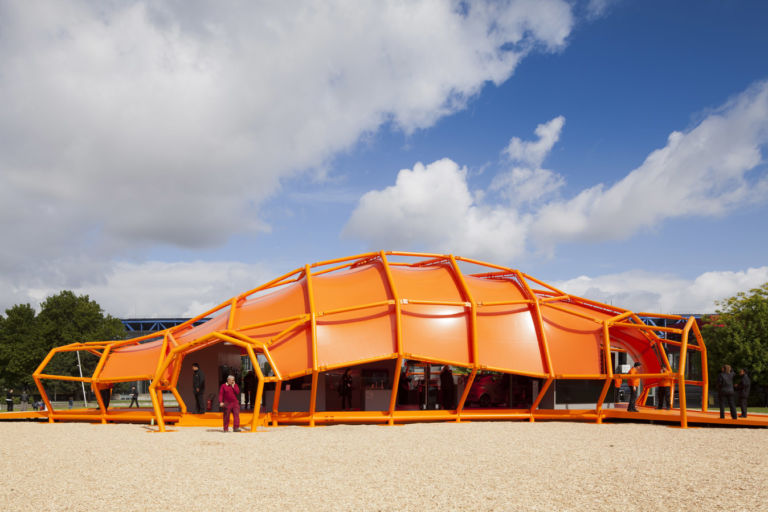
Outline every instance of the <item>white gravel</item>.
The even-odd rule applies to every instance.
[[[149,432],[153,428],[145,425],[64,423],[0,422],[0,475],[0,507],[4,510],[70,510],[74,511],[133,510],[238,511],[252,509],[275,510],[595,510],[768,510],[768,429],[724,428],[680,428],[642,424],[591,424],[567,422],[492,422],[413,424],[393,427],[372,425],[268,428],[255,433],[225,434],[214,428],[182,428],[163,434]]]

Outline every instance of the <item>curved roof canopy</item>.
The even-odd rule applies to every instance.
[[[403,253],[382,251],[307,265],[235,297],[185,323],[150,336],[128,340],[80,343],[54,349],[36,372],[36,379],[55,378],[42,372],[55,351],[88,350],[101,356],[94,375],[83,380],[99,385],[110,382],[152,379],[156,389],[175,389],[183,356],[222,341],[241,346],[248,355],[264,354],[275,374],[261,379],[279,381],[376,360],[419,360],[478,370],[490,370],[544,379],[612,379],[613,370],[608,363],[611,349],[623,350],[642,363],[647,385],[657,384],[662,368],[671,369],[663,345],[680,347],[683,354],[689,350],[706,350],[694,323],[695,338],[688,339],[691,322],[682,330],[667,329],[684,335],[678,342],[658,336],[666,329],[646,324],[640,317],[665,316],[638,313],[571,295],[517,270],[452,255]],[[700,384],[706,383],[706,358],[701,357],[705,375]],[[194,323],[207,316],[213,319],[194,327]]]

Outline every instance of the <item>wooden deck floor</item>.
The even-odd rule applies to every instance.
[[[602,409],[601,418],[602,422],[623,421],[655,423],[660,422],[680,425],[682,420],[680,410],[659,410],[649,407],[639,407],[639,412],[629,412],[625,409],[614,408]],[[687,424],[696,426],[717,425],[736,427],[768,427],[768,414],[751,414],[746,418],[731,419],[727,412],[725,420],[719,417],[719,410],[704,412],[697,410],[687,410]],[[315,424],[352,423],[388,423],[389,417],[385,411],[328,411],[316,413]],[[531,421],[527,410],[467,409],[462,412],[461,421],[505,420],[510,421]],[[178,426],[219,426],[223,415],[219,412],[209,412],[199,415],[168,411],[164,418],[166,423]],[[441,410],[429,411],[414,410],[410,411],[395,411],[394,422],[398,424],[423,421],[457,421],[455,413]],[[566,421],[598,421],[598,417],[594,410],[558,410],[538,410],[533,421],[559,420]],[[152,408],[116,408],[109,410],[106,421],[113,422],[154,423]],[[100,422],[101,418],[93,408],[54,411],[54,421],[79,421]],[[15,412],[0,412],[0,420],[14,421],[27,420],[48,421],[48,411],[19,411]],[[279,413],[278,424],[306,424],[309,420],[309,413]],[[249,425],[252,420],[252,412],[241,412],[241,425]]]

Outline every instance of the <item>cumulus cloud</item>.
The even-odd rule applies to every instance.
[[[559,116],[546,123],[538,125],[535,130],[535,134],[540,138],[536,141],[524,141],[517,137],[513,137],[504,152],[513,161],[530,167],[537,168],[541,167],[543,161],[557,142],[565,122],[564,116]]]
[[[643,229],[655,226],[666,219],[690,215],[707,216],[723,214],[742,204],[764,200],[768,195],[768,176],[758,170],[765,161],[762,152],[768,142],[768,82],[759,82],[707,116],[690,131],[670,133],[666,147],[651,152],[642,165],[611,186],[599,184],[583,191],[570,200],[553,202],[542,207],[531,228],[532,236],[545,247],[552,247],[558,243],[575,240],[601,241],[626,238]]]
[[[768,281],[768,266],[738,271],[713,271],[704,273],[693,279],[686,279],[673,275],[662,275],[639,271],[633,271],[593,277],[583,276],[550,284],[567,293],[637,311],[673,314],[678,313],[714,313],[717,308],[716,302],[760,286]]]
[[[537,141],[527,141],[514,137],[504,152],[518,167],[496,174],[488,189],[471,192],[466,173],[455,162],[444,160],[400,171],[396,184],[381,191],[370,191],[363,196],[344,231],[344,235],[362,239],[373,247],[406,246],[415,249],[450,249],[458,253],[489,257],[508,262],[534,247],[550,253],[562,242],[619,240],[658,225],[667,219],[684,216],[707,216],[723,214],[749,202],[764,201],[768,195],[768,177],[764,171],[763,150],[768,142],[768,82],[759,82],[708,115],[688,132],[672,132],[665,147],[652,152],[639,167],[613,185],[598,184],[579,193],[569,200],[552,196],[565,182],[563,176],[540,167],[558,139],[565,121],[562,116],[536,127]],[[477,233],[487,233],[491,239],[484,244],[477,243]],[[497,192],[503,201],[492,203],[488,192]]]
[[[489,82],[500,84],[510,77],[520,60],[533,51],[555,52],[563,48],[574,24],[570,5],[563,0],[457,3],[428,0],[413,2],[346,1],[276,3],[141,1],[107,2],[2,2],[0,40],[0,222],[0,270],[17,289],[35,278],[59,286],[98,281],[113,257],[139,257],[146,248],[168,245],[192,249],[218,246],[235,235],[253,235],[269,228],[260,217],[259,205],[279,191],[281,179],[318,168],[339,152],[386,124],[407,133],[429,127],[439,119],[460,109]]]
[[[342,236],[364,240],[372,247],[396,247],[445,251],[505,261],[524,252],[531,216],[515,207],[534,203],[558,190],[565,182],[563,177],[540,166],[558,139],[566,118],[559,116],[546,123],[538,125],[535,130],[538,140],[528,142],[514,136],[503,153],[507,156],[507,163],[519,165],[495,176],[488,190],[504,198],[506,203],[496,205],[482,202],[489,195],[483,190],[471,191],[467,179],[467,170],[448,158],[425,165],[418,163],[411,169],[400,170],[394,185],[380,191],[372,190],[363,195],[343,231]]]
[[[21,198],[2,217],[27,229],[45,222],[63,227],[69,236],[87,236],[79,226],[90,225],[105,235],[137,243],[169,242],[192,247],[219,243],[234,231],[258,230],[257,212],[249,208],[275,191],[281,177],[316,165],[388,121],[407,131],[423,128],[458,109],[488,81],[500,83],[508,78],[521,58],[535,46],[553,50],[563,46],[573,24],[568,4],[554,0],[545,2],[472,3],[462,13],[447,2],[386,3],[354,2],[224,6],[170,2],[3,4],[4,29],[0,38],[0,90],[5,110],[0,122],[0,168],[8,198]],[[33,202],[27,209],[15,208],[22,201]]]
[[[541,168],[543,162],[559,139],[566,119],[562,116],[558,116],[550,121],[537,126],[535,133],[538,137],[538,141],[524,141],[517,137],[513,137],[503,152],[515,167],[507,171],[498,173],[493,179],[489,188],[492,192],[497,192],[513,206],[523,206],[529,204],[537,204],[544,198],[551,195],[562,187],[565,183],[564,177],[552,171]]]
[[[412,168],[399,171],[395,184],[380,191],[371,191],[363,195],[343,231],[343,236],[365,240],[370,246],[415,248],[454,252],[470,256],[482,256],[505,260],[520,247],[517,239],[525,239],[527,221],[511,209],[500,207],[486,207],[476,202],[467,185],[467,171],[449,159],[443,159],[425,166],[419,162]]]
[[[535,169],[516,167],[507,172],[501,173],[495,176],[490,186],[491,191],[499,192],[502,197],[514,204],[538,203],[541,199],[551,195],[560,189],[565,183],[564,177],[552,171],[544,169]]]

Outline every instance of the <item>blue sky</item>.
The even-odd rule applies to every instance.
[[[302,264],[378,249],[454,253],[514,267],[573,293],[634,309],[667,312],[713,312],[714,301],[768,282],[768,167],[765,160],[768,143],[768,5],[763,2],[638,2],[630,0],[473,2],[463,6],[449,2],[338,2],[260,6],[122,2],[18,3],[0,1],[0,98],[9,107],[0,117],[0,232],[6,242],[0,252],[0,306],[37,301],[63,288],[89,294],[115,316],[189,316]]]

